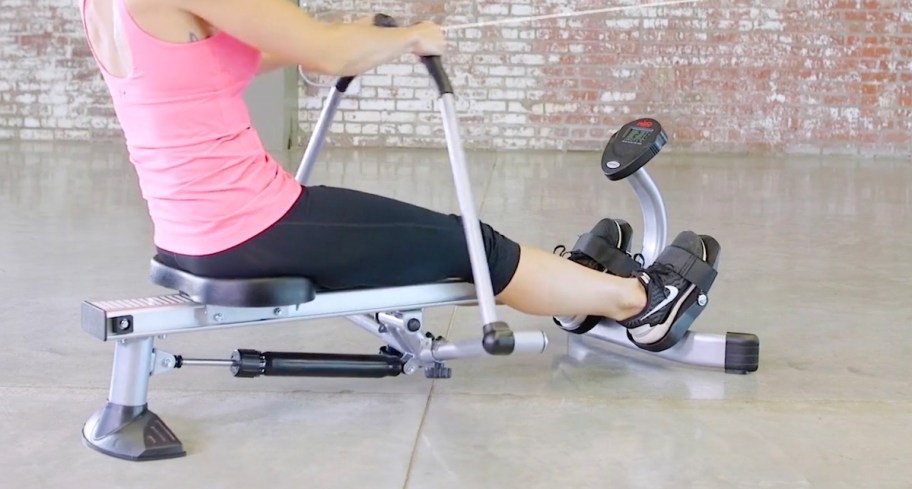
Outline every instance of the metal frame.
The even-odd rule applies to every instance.
[[[514,332],[497,318],[493,292],[457,122],[452,93],[439,65],[424,60],[440,89],[440,107],[475,283],[450,282],[398,287],[317,293],[311,302],[273,307],[230,307],[201,304],[181,294],[108,301],[85,301],[82,306],[82,328],[102,341],[115,341],[111,384],[107,405],[92,416],[82,430],[87,446],[111,456],[133,460],[163,459],[185,455],[180,441],[156,415],[147,409],[149,377],[184,366],[233,366],[232,360],[187,359],[153,348],[156,336],[325,318],[345,317],[401,354],[402,373],[412,374],[423,369],[429,378],[449,377],[444,361],[492,354],[543,353],[549,344],[543,331]],[[736,336],[689,332],[679,344],[658,354],[645,351],[633,344],[620,324],[606,320],[587,333],[590,337],[682,363],[743,372],[756,368],[756,337],[749,335]],[[628,179],[641,203],[645,226],[641,252],[647,264],[655,260],[667,242],[667,214],[659,189],[643,167]],[[422,310],[441,306],[479,306],[484,338],[455,342],[428,334],[423,324]],[[331,90],[295,177],[302,185],[308,181],[342,96],[351,79],[343,78]],[[749,360],[732,368],[732,348],[737,350],[735,357]]]

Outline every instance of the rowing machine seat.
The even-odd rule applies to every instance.
[[[157,285],[177,291],[198,303],[230,307],[278,307],[311,302],[315,297],[315,287],[309,279],[302,277],[268,277],[245,279],[221,279],[202,277],[165,265],[157,255],[151,260],[150,275],[151,281]]]

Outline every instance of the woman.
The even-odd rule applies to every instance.
[[[460,218],[369,194],[324,186],[302,187],[267,154],[251,125],[242,92],[256,74],[293,63],[308,71],[336,76],[357,75],[406,54],[443,56],[446,46],[441,27],[427,22],[395,29],[373,27],[368,21],[349,24],[320,23],[286,0],[81,0],[87,39],[110,92],[155,230],[154,241],[163,262],[201,276],[237,278],[284,275],[308,276],[317,286],[329,289],[392,286],[433,282],[450,278],[471,280],[472,272]],[[571,260],[535,248],[519,245],[482,223],[485,249],[497,301],[529,314],[574,317],[573,321],[600,317],[613,318],[629,329],[641,345],[660,341],[684,310],[697,300],[699,291],[669,264],[658,264],[627,277],[614,276],[577,249],[570,253]],[[609,246],[626,251],[630,233],[613,220],[603,220],[594,230]],[[703,240],[692,232],[680,234],[672,245],[686,250],[697,259],[707,259]]]

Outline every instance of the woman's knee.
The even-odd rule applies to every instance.
[[[512,279],[518,267],[520,256],[520,245],[495,229],[489,224],[481,222],[481,233],[492,284],[496,296],[505,289]]]

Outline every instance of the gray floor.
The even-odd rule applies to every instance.
[[[108,458],[82,447],[79,430],[88,416],[106,400],[112,349],[79,329],[79,304],[87,298],[124,298],[164,292],[146,281],[151,229],[132,172],[119,145],[94,144],[44,145],[0,143],[0,344],[4,348],[0,382],[0,473],[5,487],[173,488],[264,487],[287,488],[685,488],[912,488],[912,402],[910,328],[912,324],[912,165],[908,162],[661,155],[649,167],[668,204],[673,234],[686,227],[716,236],[723,245],[723,261],[710,306],[693,329],[755,332],[762,340],[761,368],[753,375],[739,376],[680,366],[588,342],[573,347],[592,354],[571,358],[567,336],[542,319],[502,311],[515,330],[546,328],[553,343],[544,355],[454,362],[454,379],[432,382],[420,376],[380,380],[235,379],[223,370],[183,370],[153,378],[150,403],[187,444],[187,458],[139,465]],[[611,183],[599,175],[597,154],[472,154],[472,175],[484,219],[519,241],[544,247],[571,243],[603,216],[625,217],[641,229],[636,199],[625,183]],[[329,151],[313,181],[377,192],[444,211],[457,210],[444,151]],[[341,319],[171,337],[157,346],[190,356],[226,356],[234,349],[373,352],[376,341]],[[476,309],[433,310],[433,331],[456,339],[478,334]]]

